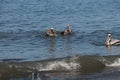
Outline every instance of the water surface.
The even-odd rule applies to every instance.
[[[120,1],[118,0],[99,0],[101,1],[93,0],[75,0],[77,1],[71,0],[18,0],[0,0],[0,62],[16,62],[37,61],[44,60],[48,59],[61,58],[69,56],[81,55],[82,56],[86,55],[99,56],[106,56],[115,55],[119,56],[120,54],[120,47],[118,46],[113,46],[109,49],[105,47],[104,42],[106,39],[107,33],[112,33],[113,38],[115,38],[120,39],[119,34],[120,36],[120,27],[119,29],[120,21]],[[44,33],[45,31],[46,30],[51,28],[52,26],[58,32],[63,30],[66,29],[67,24],[70,24],[73,31],[73,34],[69,36],[63,36],[59,35],[56,37],[50,38],[52,37],[46,37]],[[104,76],[101,74],[100,76],[102,76],[109,80],[109,76]],[[68,80],[73,80],[77,78],[78,77],[75,77]],[[119,74],[119,70],[118,72],[114,72],[115,74]],[[108,72],[108,74],[106,75],[113,74]],[[57,78],[57,80],[61,79],[62,78]],[[86,74],[85,77],[82,77],[86,79]],[[113,80],[116,78],[112,78]],[[89,76],[90,77],[93,75]],[[119,75],[118,78],[119,80]]]

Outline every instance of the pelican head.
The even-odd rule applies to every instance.
[[[71,32],[70,24],[68,24],[67,26],[68,30],[67,28],[68,34],[71,34],[72,30]]]
[[[67,28],[70,29],[70,24],[69,25],[68,23]]]
[[[52,30],[54,30],[54,28],[49,28]]]
[[[108,37],[111,37],[111,34],[109,32]]]

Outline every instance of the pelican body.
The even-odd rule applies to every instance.
[[[105,42],[106,47],[107,46],[116,45],[120,45],[120,40],[116,39],[111,39],[111,34],[109,34],[108,33],[107,38]]]
[[[52,29],[48,30],[45,32],[46,36],[48,36],[52,37],[56,36],[56,32],[55,32],[54,28],[50,28]]]
[[[61,34],[64,35],[70,35],[72,32],[70,26],[70,24],[67,25],[67,30],[62,31]]]

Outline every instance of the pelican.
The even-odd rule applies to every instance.
[[[52,37],[56,36],[56,32],[55,32],[54,28],[50,28],[52,29],[46,31],[45,34],[48,36]]]
[[[108,33],[107,38],[105,42],[106,47],[107,46],[116,45],[120,45],[120,40],[116,39],[111,39],[111,34],[109,34]]]
[[[62,31],[61,34],[64,35],[70,35],[72,32],[70,26],[70,24],[67,25],[67,30]]]

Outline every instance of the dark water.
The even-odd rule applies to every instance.
[[[120,63],[119,64],[120,52],[120,46],[113,46],[109,49],[105,47],[104,42],[106,38],[107,33],[112,33],[113,38],[120,39],[120,27],[119,29],[120,21],[120,1],[118,0],[68,0],[13,0],[0,0],[0,78],[3,80],[31,80],[34,76],[36,80],[38,76],[41,77],[41,80],[82,80],[80,79],[86,80],[90,79],[91,80],[111,80],[120,79],[119,75],[120,75],[119,69]],[[71,27],[73,31],[73,34],[69,36],[63,36],[59,35],[53,38],[45,36],[44,31],[52,27],[56,29],[57,32],[61,31],[65,29],[67,24],[71,24]],[[71,60],[68,59],[68,62],[64,63],[64,59],[65,61],[67,56],[74,56],[79,55],[81,60],[77,62],[82,66],[89,66],[90,61],[98,61],[97,64],[91,63],[90,71],[83,68],[77,68],[76,66],[72,66],[73,68],[70,68],[66,73],[66,68],[62,69],[70,63],[69,67],[72,65],[76,65],[76,61],[71,64]],[[56,69],[55,73],[52,65],[52,69],[50,69],[49,58],[51,63],[58,60],[53,58],[60,58],[60,62],[56,65],[62,65],[62,68]],[[43,73],[41,69],[36,69],[36,64],[45,64],[40,60],[46,60],[45,63],[47,67]],[[86,61],[83,56],[87,56],[85,55],[89,55],[94,56]],[[15,67],[13,66],[21,66],[21,68]],[[107,59],[107,63],[103,61]],[[97,65],[103,65],[101,66],[95,66]],[[74,67],[76,69],[74,73]],[[29,67],[31,67],[29,72]],[[49,73],[49,69],[51,70]],[[62,70],[62,72],[58,71]],[[41,66],[38,67],[41,68]],[[44,76],[47,75],[47,77]]]

